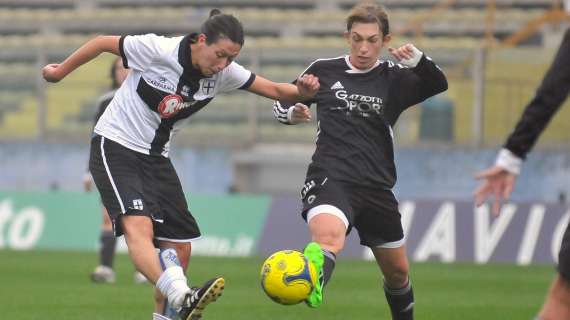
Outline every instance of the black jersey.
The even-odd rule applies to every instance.
[[[505,147],[518,157],[524,159],[536,142],[542,132],[550,121],[552,117],[559,109],[570,92],[570,28],[565,33],[563,40],[552,64],[545,76],[535,95],[526,108],[515,128],[507,140]]]
[[[348,56],[329,59],[319,59],[312,63],[304,73],[319,76],[320,90],[307,104],[317,103],[317,133],[316,148],[309,166],[307,176],[324,174],[336,180],[367,187],[391,189],[396,181],[393,145],[393,126],[403,110],[447,89],[447,83],[444,73],[424,54],[416,67],[410,68],[387,61],[379,61],[369,70],[359,70],[351,66]],[[274,114],[280,122],[287,123],[287,112],[291,105],[279,100],[274,105]]]

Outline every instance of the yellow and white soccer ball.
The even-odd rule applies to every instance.
[[[261,286],[265,293],[275,302],[285,305],[291,305],[299,303],[305,300],[311,292],[318,278],[315,268],[300,251],[288,250],[283,250],[274,253],[266,259],[261,268]]]

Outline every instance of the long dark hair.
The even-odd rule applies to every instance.
[[[204,22],[201,27],[201,33],[206,34],[206,43],[209,45],[216,42],[221,38],[226,38],[243,47],[244,41],[244,34],[243,27],[240,21],[232,15],[228,14],[224,14],[218,9],[212,9],[210,13],[209,19]]]
[[[116,76],[117,70],[117,66],[119,61],[123,61],[121,57],[117,57],[117,58],[113,60],[110,71],[110,75],[112,83],[111,86],[112,89],[117,89],[119,88],[121,84],[117,82]]]

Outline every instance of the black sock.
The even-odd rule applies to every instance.
[[[329,281],[332,276],[336,261],[336,256],[333,252],[323,249],[322,250],[323,254],[325,259],[324,258],[323,273],[323,278],[321,284],[321,288],[323,288]]]
[[[115,253],[115,249],[116,239],[114,235],[113,231],[102,231],[100,238],[101,245],[100,254],[100,264],[107,267],[112,268],[113,266],[113,261]]]
[[[393,320],[413,320],[413,311],[414,299],[412,286],[410,281],[408,279],[408,284],[402,288],[396,289],[389,288],[384,282],[384,287],[385,295],[391,310]]]

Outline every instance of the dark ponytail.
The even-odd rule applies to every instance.
[[[117,58],[113,60],[110,71],[110,75],[112,83],[111,86],[112,89],[117,89],[120,87],[120,83],[118,83],[116,78],[117,70],[117,65],[120,59],[121,61],[122,59],[121,57],[117,57]]]
[[[220,10],[216,8],[215,8],[211,10],[209,16],[210,18],[216,15],[218,15],[222,14],[221,10]]]
[[[226,38],[243,47],[244,41],[244,34],[243,27],[240,21],[232,15],[224,14],[218,9],[212,9],[210,12],[210,16],[208,20],[202,24],[201,32],[206,35],[206,43],[209,45],[216,42],[221,38]]]

